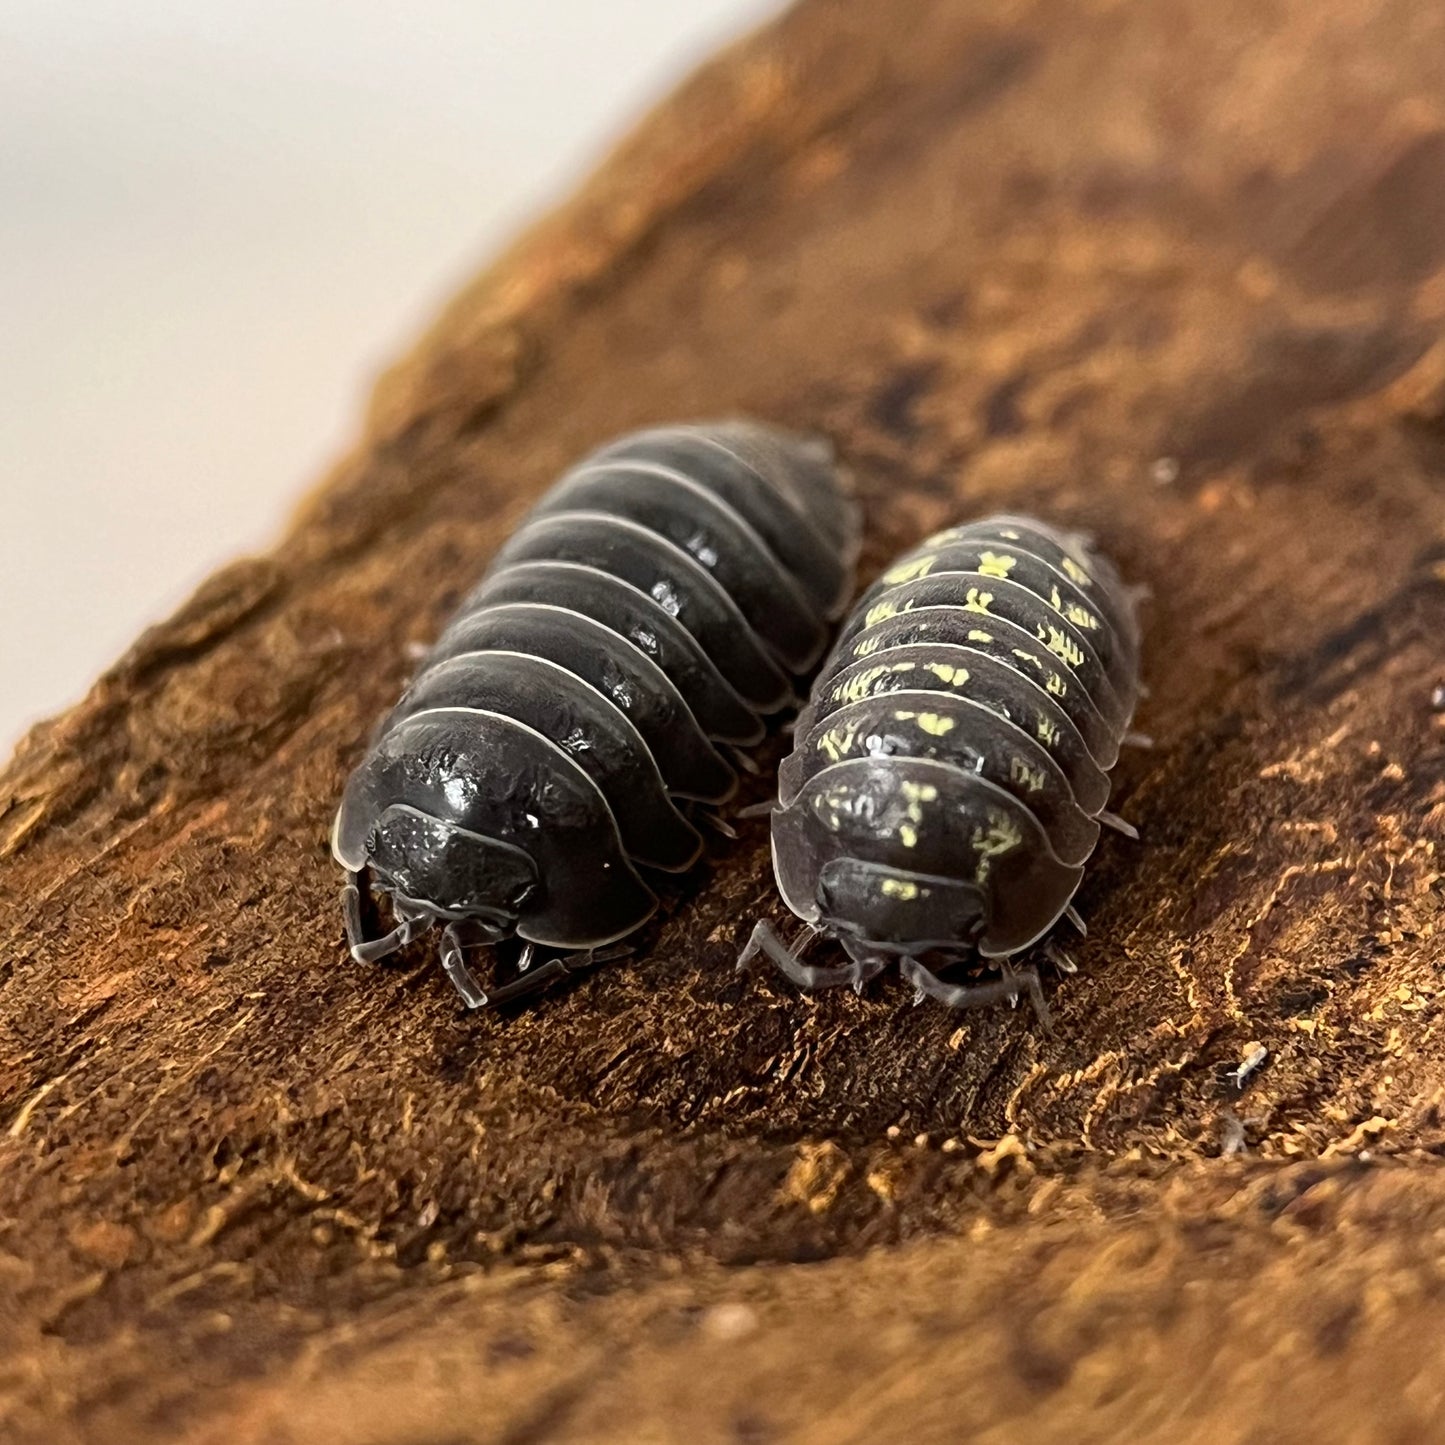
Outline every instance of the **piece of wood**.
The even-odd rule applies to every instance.
[[[995,5],[814,0],[703,70],[583,190],[468,289],[379,389],[365,438],[305,506],[273,555],[228,567],[100,680],[79,708],[30,734],[0,784],[0,1434],[15,1441],[333,1442],[338,1445],[543,1441],[1393,1440],[1439,1436],[1444,1220],[1439,829],[1445,816],[1445,728],[1430,698],[1445,661],[1445,11],[1422,0],[1007,0]],[[1052,985],[1053,1037],[1021,1011],[951,1016],[891,985],[811,999],[731,967],[756,916],[779,917],[760,820],[682,885],[637,954],[518,1015],[465,1017],[424,944],[393,968],[357,968],[344,955],[326,830],[343,777],[409,663],[538,492],[583,449],[643,422],[741,412],[829,433],[856,474],[869,515],[868,569],[933,526],[1003,506],[1087,527],[1153,595],[1146,613],[1147,751],[1126,757],[1116,796],[1144,841],[1107,840],[1085,885],[1080,974]],[[1241,1088],[1230,1075],[1257,1041],[1270,1053]]]

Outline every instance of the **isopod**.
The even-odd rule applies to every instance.
[[[762,952],[803,989],[865,983],[894,961],[918,993],[958,1007],[1029,996],[1046,1018],[1037,967],[1009,962],[1042,941],[1065,915],[1083,926],[1071,904],[1104,822],[1133,831],[1106,809],[1113,768],[1140,692],[1136,595],[1086,539],[1022,517],[1000,516],[940,531],[900,558],[857,603],[816,681],[782,768],[772,822],[773,865],[782,899],[808,926],[805,943],[824,935],[840,943],[850,961],[835,968],[805,964],[764,921],[755,929],[738,965]],[[992,960],[1003,976],[950,982],[939,973],[975,970]]]
[[[702,849],[694,821],[731,797],[743,749],[763,738],[766,716],[796,704],[794,680],[817,663],[850,596],[858,538],[858,512],[827,443],[749,421],[653,428],[626,436],[585,459],[558,481],[512,535],[428,654],[348,781],[333,827],[332,852],[348,876],[341,897],[348,945],[356,961],[379,960],[435,926],[446,971],[470,1008],[527,994],[635,932],[658,906],[647,871],[685,871]],[[492,944],[521,939],[520,977],[499,987],[485,988],[464,958],[466,942]],[[365,938],[360,901],[366,887],[388,897],[396,926],[379,938]],[[531,968],[538,947],[563,953]]]

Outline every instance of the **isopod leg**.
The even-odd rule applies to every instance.
[[[354,959],[358,949],[364,946],[364,926],[361,914],[360,874],[347,872],[347,881],[340,892],[340,901],[348,947]]]
[[[758,776],[761,770],[756,761],[744,750],[732,745],[724,745],[722,750],[727,758],[736,769],[750,776]]]
[[[931,997],[952,1008],[983,1007],[1017,999],[1021,992],[1026,992],[1038,1018],[1045,1028],[1050,1028],[1050,1018],[1037,970],[1031,966],[1019,969],[1002,978],[977,983],[956,985],[945,983],[915,959],[904,957],[898,963],[901,975],[914,985],[919,1002],[924,997]]]
[[[352,958],[359,963],[371,963],[401,949],[428,925],[425,920],[412,918],[404,919],[388,934],[373,940],[366,940],[361,912],[360,874],[348,873],[347,882],[342,888],[340,898],[348,946]]]
[[[882,973],[888,966],[889,960],[875,954],[871,955],[862,951],[863,945],[854,940],[844,938],[840,941],[852,961],[852,966],[856,973],[852,983],[855,992],[861,996],[866,982]]]
[[[632,955],[635,951],[634,946],[624,943],[619,943],[591,949],[576,963],[571,965],[569,971],[576,972],[607,962],[615,961]]]
[[[1053,940],[1048,940],[1043,947],[1043,953],[1061,974],[1072,975],[1078,973],[1078,966],[1071,956],[1067,953]]]
[[[540,991],[558,978],[580,972],[595,965],[627,956],[634,951],[630,945],[617,945],[589,950],[572,960],[557,956],[533,968],[536,947],[528,941],[519,962],[519,977],[508,984],[487,990],[482,987],[466,963],[461,940],[453,923],[443,931],[441,958],[444,969],[469,1008],[494,1007]]]
[[[788,979],[801,989],[812,990],[851,985],[859,992],[867,980],[877,975],[884,967],[883,961],[876,959],[852,959],[848,965],[833,967],[812,966],[802,963],[798,955],[817,934],[807,936],[797,951],[789,951],[767,920],[759,920],[738,959],[737,971],[746,971],[752,960],[762,952]]]
[[[1104,810],[1098,814],[1098,821],[1103,824],[1133,841],[1139,841],[1140,837],[1139,831],[1125,819],[1110,811]]]
[[[775,796],[764,801],[751,804],[736,810],[735,816],[740,819],[749,819],[768,816],[777,806],[778,800]]]
[[[507,1003],[542,990],[553,981],[576,971],[563,958],[553,957],[510,983],[494,989],[486,996],[486,1003],[493,1006]]]
[[[440,957],[444,970],[469,1009],[483,1008],[496,1001],[496,994],[490,995],[483,989],[465,961],[464,953],[455,924],[449,924],[443,929],[440,947]]]
[[[698,810],[697,817],[701,822],[729,840],[736,840],[738,835],[735,829],[723,818],[718,814],[710,809],[703,808]]]

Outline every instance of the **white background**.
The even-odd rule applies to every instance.
[[[373,0],[0,0],[0,695],[0,758],[28,723],[69,703],[145,624],[163,615],[217,564],[274,538],[292,502],[348,438],[371,379],[455,285],[578,176],[639,113],[722,41],[768,17],[777,0],[414,0],[406,5]]]

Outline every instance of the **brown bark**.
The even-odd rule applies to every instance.
[[[995,6],[812,0],[690,81],[579,194],[467,290],[379,389],[365,439],[306,505],[274,555],[229,567],[105,675],[76,710],[30,735],[0,782],[0,1425],[7,1439],[436,1445],[462,1441],[1403,1440],[1439,1436],[1444,1229],[1439,829],[1445,810],[1445,730],[1432,708],[1445,608],[1445,11],[1422,0],[1008,0]],[[325,833],[346,768],[425,641],[541,487],[584,448],[642,422],[738,411],[828,432],[856,472],[869,514],[868,566],[953,517],[1006,506],[1085,525],[1151,590],[1142,725],[1159,743],[1120,767],[1117,798],[1145,841],[1104,845],[1085,885],[1081,973],[1053,988],[1054,1037],[1020,1013],[914,1010],[901,986],[813,999],[731,972],[736,947],[760,912],[777,918],[763,822],[716,848],[634,956],[515,1016],[463,1016],[423,945],[390,970],[345,961]],[[1271,1052],[1242,1092],[1228,1076],[1254,1040]]]

